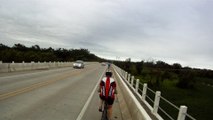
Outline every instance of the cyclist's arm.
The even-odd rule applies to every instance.
[[[115,90],[114,94],[115,94],[119,93],[117,92],[117,88],[115,88]]]
[[[115,81],[114,86],[115,89],[114,94],[117,94],[117,85]]]
[[[101,88],[103,85],[102,80],[99,85],[98,92],[100,93],[101,92]]]
[[[99,85],[98,91],[100,94],[101,90],[101,86]]]

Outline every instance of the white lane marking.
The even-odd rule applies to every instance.
[[[95,87],[89,97],[87,101],[81,111],[76,120],[82,120],[82,118],[85,113],[87,108],[88,108],[89,103],[91,102],[92,98],[95,93],[97,86],[98,88],[99,83],[98,81]],[[99,82],[101,80],[105,72],[105,70],[99,79]]]

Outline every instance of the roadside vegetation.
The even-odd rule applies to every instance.
[[[66,49],[62,48],[54,49],[50,47],[48,48],[40,48],[40,46],[38,45],[34,45],[30,47],[26,47],[25,45],[21,44],[16,44],[12,47],[9,47],[5,45],[1,44],[0,45],[0,61],[7,62],[13,62],[11,61],[17,62],[21,62],[23,61],[28,62],[35,61],[33,62],[38,62],[38,61],[42,62],[47,61],[45,62],[54,61],[74,61],[80,59],[80,60],[89,61],[100,61],[104,59],[102,59],[91,53],[86,49]]]
[[[152,61],[146,62],[143,61],[139,62],[132,62],[128,61],[122,62],[115,61],[114,63],[132,75],[139,79],[141,83],[148,83],[148,87],[155,91],[160,90],[162,96],[178,106],[182,105],[186,105],[188,108],[188,113],[194,117],[199,120],[208,120],[212,119],[213,112],[212,107],[213,109],[213,71],[205,69],[199,69],[187,67],[183,67],[178,63],[174,63],[172,66],[162,61],[158,61],[156,62]],[[177,111],[175,112],[170,109],[164,104],[161,106],[168,111],[173,116],[177,117]]]

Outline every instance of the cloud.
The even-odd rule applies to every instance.
[[[30,46],[31,45],[37,44],[43,47],[52,47],[57,48],[62,47],[70,49],[71,48],[87,48],[92,52],[102,57],[109,58],[117,58],[124,59],[130,57],[134,60],[144,60],[152,58],[158,60],[163,60],[170,63],[178,62],[186,66],[206,68],[212,68],[213,54],[212,40],[213,36],[213,16],[211,12],[212,10],[213,1],[209,0],[186,0],[182,1],[178,0],[122,0],[53,0],[46,0],[6,0],[8,1],[1,0],[0,9],[0,39],[2,43],[9,45],[20,42]]]

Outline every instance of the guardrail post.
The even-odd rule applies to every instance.
[[[124,71],[122,69],[121,72],[122,77],[124,77]]]
[[[31,61],[30,66],[31,66],[30,70],[33,70],[34,68],[34,61]]]
[[[22,61],[22,70],[25,70],[25,61]]]
[[[145,83],[144,82],[143,86],[142,99],[144,101],[145,101],[147,90],[147,84]]]
[[[128,74],[128,82],[130,83],[131,74]]]
[[[131,86],[133,87],[134,80],[134,76],[132,76],[131,81]]]
[[[180,106],[180,108],[177,120],[185,120],[186,115],[187,111],[187,107],[185,106]]]
[[[125,71],[124,70],[122,71],[123,73],[122,72],[123,76],[121,77],[125,78]]]
[[[138,93],[139,85],[139,79],[137,79],[136,82],[136,88],[135,89],[136,93]]]
[[[154,114],[157,114],[160,100],[161,92],[160,91],[156,91],[154,104],[153,111]]]
[[[129,73],[125,72],[125,80],[127,80],[128,74]]]

